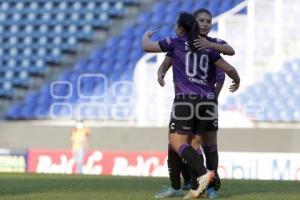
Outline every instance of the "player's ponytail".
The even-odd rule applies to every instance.
[[[193,46],[194,41],[198,36],[200,31],[199,28],[199,26],[196,20],[193,15],[190,14],[185,12],[181,12],[178,17],[177,23],[178,25],[178,27],[182,27],[185,31],[187,36],[188,36],[188,40],[189,50],[193,52],[197,50],[196,49],[194,45]]]

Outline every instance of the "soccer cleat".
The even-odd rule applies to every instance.
[[[156,197],[154,198],[158,199],[172,197],[181,197],[183,196],[183,192],[182,189],[180,189],[176,190],[171,187],[166,187],[168,188],[165,188],[154,196]]]
[[[208,189],[207,190],[207,196],[206,194],[207,198],[212,199],[218,198],[217,197],[217,193],[213,187],[212,187]]]
[[[187,194],[182,198],[185,199],[190,199],[197,198],[198,195],[197,190],[194,190],[190,189]]]
[[[215,178],[215,179],[213,183],[213,187],[215,191],[218,191],[220,189],[221,185],[221,181],[219,176],[217,172]]]
[[[207,173],[199,177],[197,180],[199,184],[199,185],[196,191],[197,191],[197,195],[195,196],[197,196],[205,191],[207,187],[213,180],[215,176],[215,173],[212,171],[207,171]]]
[[[188,193],[185,195],[183,199],[192,199],[196,198],[201,199],[205,199],[205,193],[198,194],[196,190],[194,190],[190,189]]]
[[[189,183],[184,183],[182,186],[182,190],[190,190],[191,188],[191,184]]]

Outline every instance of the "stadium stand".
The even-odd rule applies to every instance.
[[[140,38],[146,29],[162,27],[154,39],[159,39],[172,34],[174,21],[178,10],[191,11],[195,8],[203,7],[210,9],[215,17],[243,1],[233,0],[223,1],[219,0],[211,1],[206,0],[200,1],[191,0],[187,1],[171,1],[167,0],[156,3],[150,12],[140,14],[134,23],[125,27],[119,35],[109,38],[105,44],[91,51],[90,56],[77,62],[72,69],[64,72],[58,77],[57,81],[72,83],[71,87],[67,84],[55,84],[46,83],[39,91],[29,94],[24,101],[11,107],[6,114],[6,119],[47,119],[52,117],[71,118],[79,114],[82,118],[103,119],[130,119],[133,115],[131,110],[132,96],[127,94],[132,94],[132,75],[135,64],[143,54],[140,44]],[[2,65],[5,70],[1,70],[1,96],[12,95],[12,91],[15,84],[26,85],[31,73],[43,73],[46,62],[59,62],[61,58],[63,49],[73,49],[79,39],[90,37],[94,26],[108,27],[111,15],[122,16],[125,4],[137,4],[139,1],[109,0],[103,5],[103,1],[94,1],[90,4],[88,1],[68,2],[61,3],[54,1],[33,4],[27,3],[1,4],[1,9],[7,11],[1,14],[1,34],[5,35],[6,30],[10,30],[9,34],[16,33],[2,38],[9,46],[1,48],[0,53],[14,56],[21,55],[28,59],[22,59],[13,61],[9,60],[2,60]],[[287,63],[280,72],[267,74],[264,80],[248,88],[236,98],[232,97],[228,98],[225,104],[220,106],[224,110],[239,110],[239,104],[249,104],[247,115],[254,120],[271,121],[300,121],[299,112],[300,104],[293,100],[289,101],[290,110],[281,110],[283,99],[272,100],[272,94],[277,94],[279,82],[275,80],[279,73],[285,73],[293,69],[296,75],[300,70],[299,60],[291,62]],[[286,89],[278,90],[283,94],[292,94],[299,93],[293,86],[295,81],[300,82],[297,76],[290,75],[284,80],[287,85]],[[264,104],[258,108],[262,111],[254,116],[250,109],[256,109],[254,103],[264,95],[267,90],[271,96],[264,98]],[[82,77],[82,73],[102,73],[105,77],[94,77],[90,78]],[[18,37],[19,29],[24,29],[26,33],[20,42]],[[50,13],[55,6],[62,11],[58,13]],[[11,19],[18,23],[17,27],[10,24]],[[36,48],[26,48],[28,44],[37,45]],[[28,7],[30,12],[22,11],[22,7]],[[38,54],[37,62],[32,56]],[[30,26],[21,26],[31,21]],[[101,12],[94,12],[97,8],[101,8]],[[40,6],[44,9],[43,12],[38,11]],[[46,38],[42,33],[48,33]],[[76,106],[81,103],[85,106]],[[44,23],[49,24],[43,27]],[[33,36],[28,38],[28,34]],[[49,49],[47,44],[51,44]]]
[[[75,1],[59,1],[55,0],[47,1],[42,0],[38,1],[0,1],[0,41],[1,45],[0,52],[0,59],[1,77],[5,77],[1,81],[1,90],[0,96],[9,97],[13,94],[14,86],[28,86],[29,80],[33,75],[45,75],[47,68],[47,63],[61,63],[63,52],[68,51],[76,51],[76,46],[80,40],[87,40],[91,38],[95,28],[108,28],[112,17],[123,17],[125,10],[125,5],[139,3],[135,0],[121,1],[106,0],[108,1],[97,0],[87,1],[83,0]]]
[[[293,122],[300,121],[300,104],[298,100],[300,97],[300,92],[297,86],[300,84],[300,79],[298,75],[296,75],[300,73],[300,59],[295,59],[295,60],[285,63],[280,70],[276,72],[272,72],[265,74],[263,78],[258,82],[248,87],[241,93],[236,97],[228,97],[227,100],[223,106],[221,106],[222,110],[239,110],[246,114],[250,118],[257,121],[284,122]]]
[[[67,99],[54,98],[51,95],[51,87],[50,83],[46,83],[40,91],[28,95],[24,102],[18,104],[10,108],[6,115],[6,119],[33,119],[48,118],[52,113],[56,116],[65,117],[71,116],[75,113],[71,113],[74,109],[68,109],[62,102],[75,104],[81,102],[91,102],[95,100],[88,98],[80,98],[83,96],[98,96],[102,89],[108,90],[106,95],[96,102],[101,102],[108,107],[108,110],[96,111],[92,108],[88,109],[80,109],[86,112],[81,114],[85,117],[100,118],[109,118],[113,116],[119,119],[126,119],[131,116],[130,107],[130,96],[126,94],[133,89],[126,82],[132,81],[132,73],[136,62],[143,54],[140,44],[140,38],[144,31],[149,28],[149,18],[150,20],[150,26],[164,26],[163,30],[155,37],[163,37],[172,33],[173,22],[176,17],[176,11],[182,10],[191,11],[195,7],[205,7],[211,10],[216,15],[229,9],[241,1],[228,1],[225,3],[222,1],[163,1],[156,4],[151,12],[141,14],[134,25],[130,25],[125,28],[119,36],[110,38],[105,45],[94,50],[88,58],[78,61],[72,70],[62,73],[58,80],[64,81],[68,81],[72,84],[71,92],[66,90],[65,85],[58,85],[53,88],[53,93],[57,96],[65,96],[66,93],[72,95]],[[110,15],[122,16],[124,9],[123,4],[137,4],[138,1],[129,1],[91,1],[63,2],[51,1],[35,3],[25,2],[21,3],[17,2],[9,4],[2,3],[1,8],[4,12],[2,16],[3,27],[12,29],[17,37],[18,29],[23,28],[26,33],[34,35],[31,39],[24,38],[24,43],[29,45],[37,43],[32,41],[34,39],[38,41],[36,48],[26,48],[27,46],[8,37],[2,38],[13,43],[21,44],[24,46],[18,47],[29,57],[38,53],[40,59],[38,65],[23,60],[28,67],[24,74],[20,73],[18,77],[8,74],[7,77],[14,77],[14,84],[26,85],[31,73],[42,74],[44,73],[46,62],[60,62],[63,50],[69,50],[75,47],[78,39],[86,39],[91,36],[92,27],[97,26],[108,27]],[[78,78],[83,72],[88,73],[103,73],[107,78],[102,81],[89,79],[85,81],[83,78],[79,85],[77,84]],[[21,25],[13,28],[9,27],[10,19],[13,12],[19,14],[11,17]],[[4,49],[4,53],[8,50],[13,52],[17,51],[16,45],[11,45]],[[161,8],[166,8],[166,18],[162,19]],[[8,82],[5,88],[3,84],[3,88],[10,90],[14,88]],[[126,81],[118,87],[113,86],[117,81]],[[3,95],[12,95],[13,91],[2,91]],[[57,8],[60,12],[55,13],[51,12],[53,7]],[[58,104],[53,111],[51,104]],[[78,90],[86,95],[78,96]],[[94,12],[100,7],[100,17],[98,11]],[[27,12],[22,9],[20,8],[28,8]],[[12,67],[15,70],[21,67]],[[118,88],[115,90],[112,93],[112,88]],[[47,23],[47,27],[42,25]],[[43,33],[47,33],[47,38]],[[14,66],[13,61],[10,66]],[[119,103],[124,103],[124,107]],[[26,27],[20,26],[26,24]]]

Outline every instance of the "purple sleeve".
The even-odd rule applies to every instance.
[[[223,84],[225,80],[225,73],[221,68],[220,70],[217,66],[216,73],[216,83]]]
[[[159,40],[159,45],[162,51],[165,52],[172,52],[174,48],[174,40],[177,38],[175,38],[168,37],[164,39],[160,41]]]
[[[221,39],[217,38],[213,38],[213,42],[220,44],[227,44],[227,42]]]
[[[221,59],[220,53],[213,49],[212,48],[209,52],[209,56],[212,63],[214,63],[218,60]]]

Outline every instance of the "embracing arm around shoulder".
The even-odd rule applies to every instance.
[[[194,45],[195,47],[200,49],[205,48],[210,48],[214,49],[220,53],[224,54],[225,55],[229,55],[231,56],[235,54],[235,52],[233,48],[228,44],[224,41],[222,42],[224,43],[219,43],[207,40],[205,37],[199,36],[198,38],[194,40]]]
[[[229,45],[227,44],[223,44],[213,43],[212,41],[211,48],[212,48],[216,50],[220,53],[221,53],[225,55],[229,55],[231,56],[235,54],[235,53],[234,49]]]

